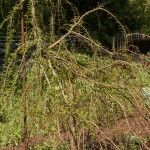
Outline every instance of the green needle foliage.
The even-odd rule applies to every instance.
[[[20,147],[24,140],[23,131],[24,131],[23,90],[22,82],[23,78],[23,59],[19,59],[22,51],[22,47],[24,47],[26,61],[25,65],[26,71],[26,96],[28,143],[28,149],[55,149],[59,150],[72,149],[137,149],[148,148],[149,135],[140,136],[138,128],[136,130],[131,121],[133,116],[139,118],[139,122],[145,121],[146,128],[149,128],[149,112],[150,108],[140,94],[141,89],[144,87],[150,88],[149,73],[149,66],[133,62],[133,56],[127,53],[121,54],[125,61],[113,59],[117,53],[108,52],[110,57],[104,57],[103,51],[100,54],[100,45],[96,44],[88,34],[87,30],[82,25],[82,19],[83,17],[102,8],[100,6],[88,12],[81,17],[75,15],[73,24],[66,24],[65,19],[65,12],[61,1],[59,0],[57,2],[48,4],[46,0],[43,3],[36,0],[34,4],[32,0],[27,2],[28,8],[25,14],[25,44],[19,43],[14,53],[10,52],[10,45],[12,37],[17,30],[14,25],[14,20],[9,22],[7,39],[6,54],[5,58],[4,71],[1,75],[0,84],[0,148],[5,148],[12,147],[12,139],[16,149]],[[64,43],[66,36],[73,33],[83,38],[83,35],[91,45],[86,47],[81,41],[81,47],[77,52],[74,48],[72,43]],[[38,7],[47,5],[44,11],[49,10],[49,28],[44,23],[43,11]],[[65,34],[60,40],[56,35],[55,24],[61,28]],[[120,124],[121,118],[123,121],[124,130],[117,128]],[[12,16],[17,14],[18,12],[14,10]],[[45,34],[48,29],[50,35]],[[115,17],[114,19],[120,23]],[[18,9],[20,5],[17,5]],[[17,63],[19,60],[19,66]]]

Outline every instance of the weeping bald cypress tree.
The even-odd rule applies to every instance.
[[[98,11],[105,11],[122,27],[122,31],[126,34],[124,27],[114,15],[103,7],[99,6],[94,9],[89,11],[82,15],[78,15],[78,10],[73,4],[67,1],[37,1],[29,0],[24,2],[25,45],[20,41],[14,53],[10,51],[10,45],[13,41],[13,36],[19,33],[20,24],[16,25],[16,16],[20,15],[20,6],[21,2],[16,1],[14,6],[8,17],[3,21],[7,21],[7,42],[5,52],[5,58],[4,71],[1,76],[0,91],[0,126],[1,130],[0,139],[0,147],[3,148],[13,147],[23,149],[24,135],[24,121],[23,98],[24,96],[22,83],[23,81],[23,58],[26,58],[25,66],[26,70],[26,95],[28,146],[31,149],[116,149],[148,148],[148,137],[144,134],[139,134],[141,129],[133,127],[132,122],[136,122],[133,118],[135,117],[139,122],[144,121],[145,128],[143,133],[147,133],[146,129],[149,128],[149,105],[145,102],[145,98],[142,98],[140,94],[141,88],[149,86],[149,66],[144,66],[132,62],[132,56],[129,57],[125,51],[130,51],[126,48],[122,54],[126,61],[116,60],[111,59],[118,53],[106,50],[110,57],[104,57],[103,51],[101,51],[102,46],[94,41],[86,29],[83,25],[83,19]],[[78,36],[77,40],[82,39],[91,44],[86,46],[83,42],[75,43],[80,45],[80,51],[76,51],[72,43],[65,43],[66,38],[72,34]],[[74,16],[69,24],[66,19],[66,5],[72,9]],[[22,47],[24,47],[25,54],[21,60],[17,58],[22,55]],[[88,50],[92,51],[92,55],[88,55]],[[1,24],[1,29],[5,24]],[[59,34],[63,34],[60,39]],[[143,143],[143,137],[145,137],[145,141]],[[19,61],[19,65],[15,62]],[[120,126],[124,126],[123,130]],[[137,127],[140,125],[137,123]]]

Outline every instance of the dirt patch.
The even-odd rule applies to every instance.
[[[105,131],[106,135],[110,135],[111,136],[117,133],[118,132],[122,133],[123,134],[132,133],[130,134],[134,133],[138,135],[139,136],[141,137],[139,138],[144,138],[145,136],[150,135],[150,124],[148,120],[146,120],[142,117],[138,116],[139,117],[131,116],[133,117],[129,117],[125,119],[126,118],[120,118],[117,122],[117,124],[110,129],[109,127],[109,129],[107,128],[104,129],[104,133]]]

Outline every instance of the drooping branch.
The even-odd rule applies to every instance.
[[[21,0],[21,2],[17,5],[9,16],[10,17],[8,17],[1,23],[0,28],[1,29],[4,23],[8,21],[8,20],[12,18],[17,10],[18,8],[19,10],[20,5],[26,0]]]
[[[81,23],[83,18],[91,13],[92,13],[98,10],[102,10],[110,14],[119,24],[122,28],[125,34],[126,37],[126,32],[123,26],[119,21],[112,13],[105,9],[100,6],[96,8],[87,12],[79,18],[78,22],[77,22],[72,26],[68,32],[69,33],[67,33],[54,43],[47,48],[53,48],[55,46],[59,43],[63,41],[66,37],[72,33],[73,33],[73,29],[78,25]],[[97,46],[99,45],[94,42],[91,43],[93,43]],[[113,54],[111,52],[107,51],[109,54]],[[89,39],[87,39],[91,41],[90,42],[92,41]]]

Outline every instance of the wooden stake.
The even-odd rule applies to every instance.
[[[28,148],[27,143],[27,124],[26,109],[26,84],[25,86],[26,82],[25,79],[26,75],[25,70],[25,58],[24,54],[25,56],[24,47],[22,47],[22,52],[23,50],[22,54],[23,62],[23,93],[24,97],[23,95],[24,110],[24,145],[25,149],[23,150],[27,150],[27,146]],[[23,14],[24,16],[23,9],[23,1],[21,4],[21,30],[22,44],[24,44],[24,19]]]

